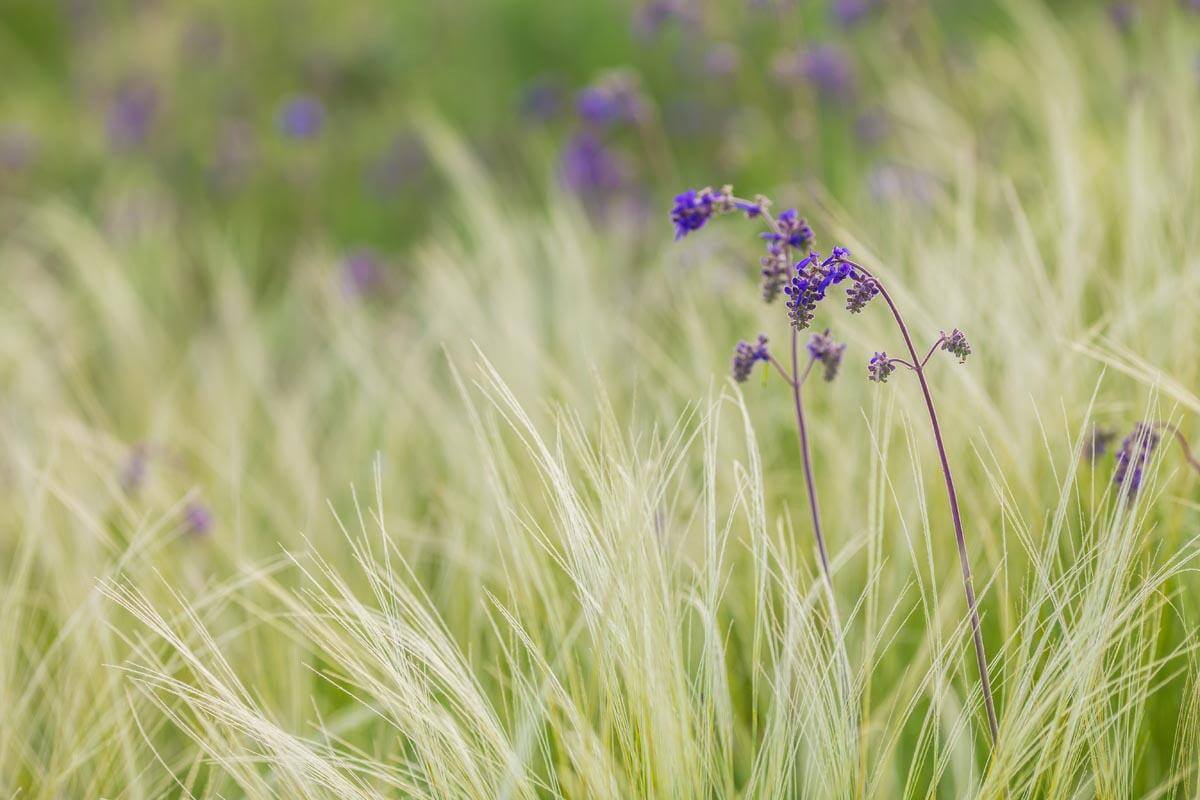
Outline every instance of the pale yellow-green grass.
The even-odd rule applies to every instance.
[[[948,509],[916,384],[900,371],[883,387],[865,381],[866,356],[900,344],[881,307],[854,318],[833,307],[820,320],[850,344],[842,377],[807,389],[815,465],[845,639],[834,638],[813,555],[788,394],[771,381],[734,387],[724,376],[733,343],[761,331],[786,341],[781,309],[756,302],[754,224],[728,219],[673,245],[665,215],[657,241],[594,225],[565,197],[540,208],[517,208],[450,132],[428,122],[431,150],[458,196],[386,296],[358,304],[341,296],[323,241],[278,269],[288,276],[277,292],[246,286],[244,264],[277,258],[219,230],[196,230],[169,214],[121,231],[53,202],[19,210],[23,222],[0,249],[0,797],[515,797],[1196,797],[1200,697],[1195,662],[1200,478],[1164,445],[1136,502],[1117,502],[1109,460],[1091,468],[1076,455],[1091,420],[1126,429],[1138,418],[1170,419],[1200,438],[1200,245],[1195,50],[1180,24],[1122,45],[1108,29],[1065,31],[1043,13],[1014,5],[1014,34],[984,44],[962,76],[915,64],[897,75],[889,94],[899,152],[940,179],[931,205],[833,196],[815,186],[758,187],[807,212],[823,242],[843,242],[888,280],[920,340],[957,325],[972,337],[971,363],[938,362],[931,372],[962,500],[1000,713],[1000,742],[989,747]],[[147,483],[133,496],[120,486],[122,466],[137,441],[152,445]],[[189,535],[180,522],[188,501],[210,504],[217,520],[208,536]]]

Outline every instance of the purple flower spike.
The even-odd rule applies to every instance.
[[[876,352],[871,358],[868,363],[868,374],[871,381],[882,383],[886,383],[888,378],[895,370],[895,366],[885,352]]]
[[[964,363],[972,351],[964,333],[955,327],[949,336],[943,330],[941,333],[943,340],[941,347],[942,350],[950,352],[958,358],[960,363]]]
[[[736,346],[732,364],[732,372],[734,379],[738,382],[745,382],[749,377],[756,362],[761,361],[768,361],[770,357],[767,345],[768,340],[765,336],[760,334],[755,345],[742,340]]]
[[[847,300],[846,309],[851,313],[860,313],[865,307],[879,292],[878,286],[873,279],[852,271],[851,276],[853,283],[847,291]]]
[[[824,296],[824,289],[822,285],[826,276],[820,265],[820,255],[814,252],[795,265],[794,272],[789,285],[784,287],[783,291],[789,298],[785,304],[788,310],[788,315],[794,330],[803,330],[811,324],[817,304]]]
[[[278,128],[285,137],[300,140],[312,139],[320,135],[324,124],[325,111],[319,100],[312,96],[302,95],[290,99],[280,111],[278,118]]]
[[[1150,456],[1162,439],[1153,423],[1138,422],[1131,433],[1125,437],[1116,456],[1116,467],[1114,473],[1114,483],[1119,487],[1123,488],[1129,498],[1133,498],[1139,491]]]
[[[199,537],[207,535],[212,529],[214,522],[214,517],[210,509],[202,503],[193,501],[187,504],[184,510],[184,527],[188,534]]]
[[[813,335],[806,347],[813,359],[821,363],[824,368],[824,379],[831,382],[836,376],[845,350],[847,346],[845,343],[838,344],[832,337],[828,329],[822,333]]]

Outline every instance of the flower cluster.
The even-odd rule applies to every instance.
[[[878,286],[873,278],[864,275],[857,271],[852,276],[853,284],[847,291],[847,299],[846,310],[851,313],[859,313],[879,292]]]
[[[732,371],[734,379],[739,382],[743,382],[748,379],[756,362],[761,361],[768,361],[770,357],[767,345],[767,338],[760,334],[755,345],[744,341],[739,342],[736,346],[732,364]]]
[[[871,358],[868,363],[868,375],[870,380],[876,382],[885,383],[895,369],[895,365],[889,358],[885,352],[876,352]]]
[[[732,187],[727,185],[718,190],[708,187],[698,190],[688,190],[676,196],[674,205],[671,212],[671,218],[676,230],[676,240],[681,239],[689,233],[703,227],[712,217],[739,210],[745,213],[748,218],[754,218],[761,214],[765,206],[765,200],[760,198],[753,202],[736,200],[732,194]]]
[[[949,352],[958,358],[960,363],[964,363],[972,351],[964,333],[955,327],[948,336],[943,330],[941,333],[942,342],[941,349]]]
[[[576,110],[580,118],[587,124],[601,128],[618,123],[638,123],[646,116],[646,103],[635,75],[622,71],[613,71],[602,76],[596,82],[580,91],[576,98]]]
[[[832,337],[827,329],[822,333],[813,335],[808,344],[807,348],[812,358],[824,366],[824,379],[831,382],[836,376],[847,344],[843,343],[839,344]]]
[[[1136,495],[1140,488],[1145,470],[1151,455],[1160,442],[1161,437],[1155,425],[1143,422],[1138,422],[1131,433],[1125,437],[1116,456],[1116,467],[1114,473],[1114,483],[1125,491],[1130,498]]]
[[[829,257],[822,260],[821,255],[815,251],[796,264],[790,283],[783,290],[789,299],[786,304],[789,318],[795,330],[802,330],[811,323],[817,304],[825,298],[829,288],[849,278],[853,281],[852,293],[861,285],[871,280],[849,258],[849,250],[836,246]]]

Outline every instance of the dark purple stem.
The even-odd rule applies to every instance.
[[[963,527],[955,487],[932,396],[924,372],[924,362],[920,361],[903,318],[888,292],[877,278],[859,265],[855,264],[875,284],[891,311],[916,366],[913,370],[918,377],[931,423],[947,491],[955,529],[956,541],[972,629],[974,646],[980,677],[983,697],[993,744],[997,741],[999,732],[976,598]]]
[[[826,546],[821,527],[818,502],[811,462],[807,430],[802,400],[802,381],[797,380],[792,382],[793,393],[798,429],[803,468],[814,534],[824,575],[832,598],[833,584]],[[799,332],[793,329],[791,341],[792,374],[798,375]]]

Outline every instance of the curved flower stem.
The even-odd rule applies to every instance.
[[[922,390],[939,456],[953,520],[960,564],[971,624],[975,654],[980,675],[981,687],[993,746],[997,742],[999,731],[976,597],[956,491],[933,399],[923,370],[924,362],[920,361],[905,322],[893,300],[879,279],[859,265],[855,264],[876,286],[891,311],[913,361],[917,365],[914,369]]]
[[[811,515],[814,535],[824,576],[830,590],[832,601],[832,579],[826,547],[821,527],[819,509],[811,462],[806,422],[803,407],[801,388],[802,382],[797,380],[792,384],[803,468]],[[799,373],[798,356],[799,332],[793,329],[791,339],[791,350],[792,370],[795,375]]]
[[[837,607],[831,570],[826,545],[821,526],[818,500],[810,455],[810,449],[802,398],[802,387],[815,361],[811,357],[802,377],[792,382],[794,402],[805,483],[813,530],[823,574],[836,650],[841,656],[844,690],[849,696],[851,677],[851,670],[839,612]],[[793,328],[791,338],[791,351],[792,373],[799,376],[799,331]]]
[[[784,366],[772,355],[768,355],[769,361],[776,369],[787,384],[794,387],[796,383],[796,381]]]
[[[923,368],[935,353],[939,345],[946,341],[946,337],[943,333],[933,344],[923,359],[921,360],[920,364]]]
[[[1172,424],[1163,426],[1170,431],[1179,444],[1183,453],[1185,459],[1193,469],[1200,473],[1200,461],[1193,452],[1187,440],[1177,426]]]

